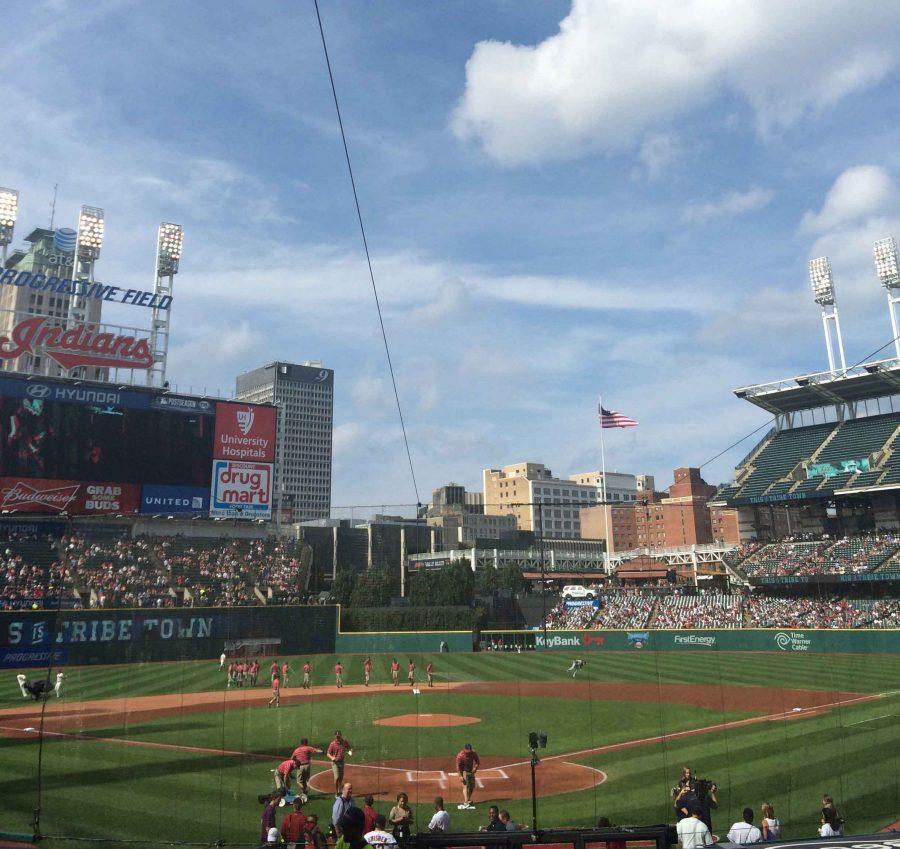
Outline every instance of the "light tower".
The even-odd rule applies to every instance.
[[[104,209],[83,205],[80,210],[77,228],[72,273],[72,281],[82,281],[93,282],[95,263],[100,254],[103,242],[105,224]],[[73,292],[69,297],[66,325],[70,328],[89,321],[99,321],[100,316],[101,302],[93,299],[89,304],[86,294]],[[85,377],[87,372],[83,366],[70,370],[70,376]],[[94,377],[106,378],[97,369]],[[94,315],[88,316],[89,310]]]
[[[165,384],[166,366],[169,339],[171,298],[173,291],[174,276],[177,274],[183,246],[183,229],[181,225],[163,222],[159,225],[156,258],[154,293],[155,297],[151,325],[151,351],[153,362],[148,378],[149,384],[162,388]],[[159,305],[162,298],[167,298],[167,307],[162,309]]]
[[[900,269],[898,269],[898,259],[896,243],[893,236],[874,242],[874,254],[876,273],[882,285],[886,289],[896,356],[900,360],[900,340],[898,330],[898,323],[895,310],[897,304],[900,300]]]
[[[821,306],[823,326],[830,371],[833,375],[836,371],[832,336],[832,325],[836,339],[841,371],[846,371],[846,365],[838,312],[836,304],[832,270],[830,262],[826,256],[809,260],[809,276],[815,302]]]
[[[0,188],[0,255],[2,255],[2,263],[4,267],[7,257],[8,247],[12,240],[15,223],[17,218],[19,194],[16,190],[5,188]]]
[[[83,205],[80,210],[76,235],[72,280],[76,281],[81,280],[94,281],[94,267],[101,251],[105,227],[104,209]],[[72,294],[69,299],[69,308],[68,312],[70,324],[87,321],[86,309],[87,299],[84,294]]]

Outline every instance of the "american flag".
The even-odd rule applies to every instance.
[[[638,425],[637,421],[622,414],[616,411],[610,411],[600,406],[599,409],[599,417],[602,428],[617,428],[633,427]]]

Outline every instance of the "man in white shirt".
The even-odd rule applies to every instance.
[[[690,816],[686,817],[679,821],[676,829],[681,849],[701,849],[706,846],[712,845],[714,841],[708,827],[702,820],[703,811],[700,807],[695,806],[691,809]]]
[[[434,798],[434,806],[435,812],[430,821],[428,827],[430,833],[448,833],[450,830],[450,816],[444,809],[444,800],[440,795]]]
[[[396,846],[396,840],[392,834],[386,831],[386,817],[382,814],[378,814],[374,820],[374,829],[364,835],[364,840],[371,846],[379,847]]]
[[[746,845],[761,842],[762,838],[761,831],[752,824],[754,813],[751,808],[746,807],[743,811],[743,820],[733,824],[729,830],[727,836],[728,842]]]

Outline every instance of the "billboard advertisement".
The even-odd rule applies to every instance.
[[[209,510],[209,490],[201,487],[146,485],[141,490],[140,512],[146,514],[207,514]]]
[[[92,515],[137,513],[140,502],[140,486],[107,482],[83,482],[70,480],[0,477],[0,510],[19,513],[59,514],[65,512],[70,514]]]
[[[207,515],[212,494],[218,494],[219,515],[269,518],[272,487],[272,465],[275,455],[275,408],[96,382],[21,377],[0,373],[0,508],[14,514],[114,514],[123,513]],[[211,473],[217,460],[235,464],[222,470],[215,484]]]
[[[272,510],[273,463],[236,462],[229,460],[214,460],[210,501],[210,516],[221,518],[270,519]]]
[[[233,402],[218,402],[216,413],[216,425],[214,443],[214,458],[235,461],[250,461],[264,463],[273,463],[275,459],[276,408]]]

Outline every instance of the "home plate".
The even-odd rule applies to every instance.
[[[802,712],[803,708],[799,707],[796,707],[792,709],[792,712]]]
[[[33,727],[27,727],[22,730],[25,732],[37,732],[37,729]]]

